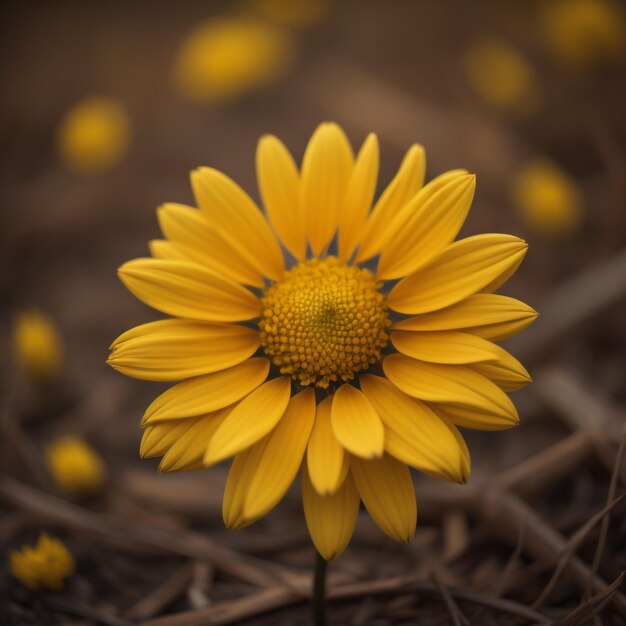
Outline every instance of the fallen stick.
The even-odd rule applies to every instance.
[[[275,585],[278,579],[268,572],[277,567],[270,563],[266,566],[260,561],[240,554],[227,548],[214,543],[202,534],[191,531],[170,531],[145,524],[140,524],[106,514],[97,514],[27,486],[7,476],[0,476],[0,499],[23,510],[38,514],[46,520],[116,544],[157,547],[164,552],[182,555],[195,560],[204,559],[237,579],[259,586],[266,587]]]
[[[543,368],[535,377],[534,384],[530,387],[530,392],[540,397],[544,403],[557,412],[568,424],[573,430],[591,430],[601,433],[615,443],[619,443],[621,438],[626,414],[597,396],[588,386],[579,374],[564,367],[560,366]]]
[[[483,501],[480,517],[501,537],[514,543],[520,532],[524,532],[524,545],[523,550],[537,561],[556,561],[567,549],[567,541],[535,511],[515,495],[508,493],[499,493],[493,492],[486,495]],[[573,556],[567,563],[564,571],[579,587],[584,592],[588,584],[598,593],[606,591],[610,586],[595,574],[594,576],[591,570],[583,561]],[[617,591],[612,598],[612,602],[621,615],[626,618],[626,596]]]
[[[520,336],[510,339],[506,346],[523,362],[538,360],[553,353],[556,346],[577,330],[582,324],[626,297],[626,250],[622,250],[609,259],[587,269],[555,288],[551,293],[538,307],[540,318]]]
[[[221,602],[201,610],[184,612],[174,615],[161,617],[144,623],[143,626],[215,626],[236,623],[241,620],[266,612],[295,604],[304,600],[305,596],[290,591],[282,586],[263,590],[240,599]],[[408,575],[370,581],[337,587],[329,591],[328,600],[344,600],[380,594],[413,592],[440,595],[440,591],[436,584],[417,583],[413,575]],[[551,621],[536,611],[512,601],[470,592],[448,589],[450,596],[457,600],[483,606],[496,611],[530,620],[535,624],[547,624]]]

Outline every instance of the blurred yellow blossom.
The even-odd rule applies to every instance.
[[[60,374],[63,363],[63,345],[59,334],[53,321],[45,314],[37,310],[31,310],[18,313],[13,326],[13,346],[16,359],[22,368],[33,378],[40,380],[50,380],[55,378]]]
[[[85,442],[82,438],[74,436],[66,436],[56,440],[47,447],[46,455],[50,471],[56,483],[67,492],[76,495],[86,495],[96,493],[102,488],[106,474],[105,465],[98,453]]]
[[[536,159],[528,164],[519,171],[514,182],[514,194],[518,207],[529,227],[541,235],[552,237],[566,236],[576,229],[581,220],[583,203],[581,194],[574,180],[556,164],[546,159]]]
[[[278,23],[293,27],[308,26],[318,23],[328,16],[332,7],[332,2],[329,0],[248,0],[248,5],[251,10],[264,17]]]
[[[541,103],[541,87],[533,68],[519,52],[505,42],[493,40],[480,40],[471,45],[466,54],[465,61],[465,69],[467,78],[474,91],[488,103],[521,115],[530,115],[537,111]]]
[[[108,98],[93,96],[84,99],[73,106],[66,114],[60,125],[58,133],[58,147],[61,158],[67,168],[76,173],[86,175],[98,174],[117,165],[125,155],[129,146],[130,124],[128,114],[124,106],[119,101]]]
[[[62,589],[66,580],[74,573],[75,567],[74,558],[63,543],[59,540],[42,533],[34,547],[24,545],[21,550],[15,550],[10,553],[9,560],[9,568],[13,576],[24,585],[34,590],[49,590],[58,591]]]
[[[269,25],[241,18],[220,18],[201,23],[193,30],[182,44],[174,66],[174,83],[181,96],[189,100],[203,102],[227,102],[276,79],[284,73],[292,63],[294,55],[293,43],[286,33]]]
[[[626,16],[623,8],[616,3],[609,0],[557,0],[543,4],[542,23],[544,36],[558,58],[574,67],[582,67],[613,60],[624,60],[626,53]]]

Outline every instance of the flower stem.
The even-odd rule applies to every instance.
[[[327,562],[320,554],[316,552],[315,568],[313,584],[312,609],[313,622],[314,626],[326,626],[326,580]]]

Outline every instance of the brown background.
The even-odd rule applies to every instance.
[[[7,348],[11,316],[19,309],[38,306],[55,318],[67,347],[63,390],[50,395],[22,385],[18,400],[21,428],[34,453],[52,435],[82,432],[108,461],[111,475],[106,494],[83,507],[121,519],[174,530],[177,538],[193,528],[242,555],[261,552],[264,562],[307,571],[312,557],[296,494],[254,528],[232,536],[222,529],[219,508],[223,469],[179,477],[157,476],[155,462],[137,460],[140,415],[160,386],[125,379],[105,366],[108,343],[125,329],[158,316],[125,292],[114,271],[123,261],[147,254],[147,241],[159,236],[154,209],[164,201],[192,202],[187,173],[197,165],[211,165],[229,174],[255,197],[254,155],[257,138],[268,131],[281,137],[299,160],[314,126],[328,119],[339,122],[356,145],[372,130],[381,140],[381,187],[391,178],[405,150],[414,140],[426,145],[429,177],[460,166],[477,173],[478,186],[472,212],[462,234],[509,232],[529,240],[528,258],[503,292],[527,301],[542,314],[535,326],[510,347],[529,367],[536,384],[514,396],[523,424],[509,433],[467,434],[473,461],[473,480],[463,493],[420,478],[417,483],[421,521],[416,539],[409,548],[394,545],[361,519],[352,546],[332,568],[350,582],[416,576],[419,584],[441,584],[494,598],[502,594],[526,607],[541,593],[554,569],[567,539],[605,505],[623,422],[626,265],[624,66],[619,64],[584,73],[567,72],[548,54],[538,34],[535,2],[455,2],[338,2],[326,21],[296,35],[300,54],[294,70],[282,81],[230,105],[219,107],[185,103],[171,90],[171,64],[184,35],[200,18],[237,13],[242,4],[210,2],[20,2],[2,8],[0,134],[2,145],[0,236],[0,337]],[[0,491],[5,522],[1,538],[14,546],[52,527],[79,555],[80,584],[62,597],[75,609],[79,600],[100,614],[121,615],[175,573],[180,589],[171,606],[152,611],[152,615],[189,610],[190,558],[162,537],[142,555],[134,554],[132,542],[96,534],[85,519],[51,521],[59,510],[54,501],[32,515],[33,505]],[[132,146],[124,163],[99,177],[81,178],[64,171],[55,150],[55,132],[64,112],[80,98],[93,93],[120,98],[128,107],[132,123]],[[468,43],[481,36],[501,36],[524,52],[540,74],[546,102],[539,116],[521,121],[480,101],[466,83],[461,60]],[[536,153],[548,155],[568,171],[585,195],[585,218],[580,231],[563,241],[548,241],[529,231],[511,203],[510,190],[515,170]],[[415,590],[415,580],[400,578],[380,596],[367,589],[332,608],[336,623],[451,623],[450,611],[437,593]],[[72,621],[70,609],[55,607],[16,588],[4,571],[1,581],[8,619]],[[580,604],[588,569],[578,570],[570,564],[541,610],[555,619]],[[598,574],[610,584],[626,566],[626,555],[617,548],[626,508],[616,504]],[[261,592],[217,566],[214,583],[204,589],[214,603]],[[532,459],[518,499],[497,501],[496,478],[525,459]],[[306,623],[306,607],[285,608],[264,618],[244,600],[238,606],[255,623]],[[532,623],[522,618],[459,600],[462,612],[475,623]],[[598,524],[583,535],[580,566],[590,568],[599,537]],[[37,487],[19,458],[4,459],[5,473]],[[15,371],[8,349],[3,350],[2,386],[8,389]],[[615,595],[602,614],[606,624],[617,624],[619,602]],[[548,449],[546,472],[533,455]],[[23,510],[31,510],[31,519],[19,522]]]

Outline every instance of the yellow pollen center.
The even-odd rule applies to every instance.
[[[383,296],[378,290],[378,284],[369,270],[346,265],[333,256],[325,259],[312,259],[295,266],[285,274],[285,278],[269,287],[262,298],[264,310],[260,324],[261,344],[265,352],[282,374],[289,374],[303,385],[313,384],[326,389],[332,381],[348,381],[381,359],[381,351],[388,343],[387,329],[390,324]]]

